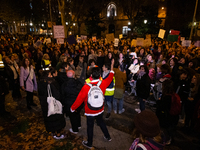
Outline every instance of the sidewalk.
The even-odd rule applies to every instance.
[[[96,123],[94,126],[93,147],[98,149],[113,150],[128,150],[130,147],[133,141],[133,140],[131,137],[131,135],[115,129],[113,127],[107,126],[109,132],[112,139],[112,140],[113,141],[109,142],[104,139],[104,136],[99,126],[98,127]],[[81,117],[81,124],[82,124],[81,128],[78,133],[77,136],[83,136],[84,140],[87,140],[87,130],[86,117],[82,116]],[[69,131],[69,128],[71,128],[70,120],[67,117],[66,122],[66,127],[65,129]]]

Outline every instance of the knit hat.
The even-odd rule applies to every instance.
[[[147,137],[153,137],[157,136],[160,132],[160,130],[159,121],[157,117],[153,112],[148,110],[145,110],[135,116],[134,121],[136,127],[141,134]]]

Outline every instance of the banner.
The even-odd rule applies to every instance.
[[[110,34],[106,34],[106,38],[108,43],[112,43],[110,42],[114,41],[114,34],[112,33]]]
[[[165,34],[166,30],[160,29],[158,36],[159,38],[164,39]]]
[[[169,30],[171,31],[170,35],[179,35],[180,31],[174,30]]]
[[[122,39],[123,38],[123,34],[119,34],[119,39]]]
[[[136,45],[139,46],[144,46],[144,38],[137,38],[136,41],[137,39]]]
[[[53,26],[54,36],[55,39],[60,38],[65,38],[64,26],[60,25],[55,25],[57,26]]]
[[[173,42],[178,41],[178,36],[180,35],[168,35],[168,36],[167,40]]]
[[[114,40],[114,47],[118,47],[119,40],[120,39],[116,38]]]
[[[92,36],[92,41],[95,42],[96,42],[96,36]]]
[[[131,47],[136,47],[136,40],[134,38],[131,42]]]
[[[64,44],[64,39],[57,39],[57,44]]]
[[[151,43],[151,39],[147,38],[149,39],[145,39],[144,42],[144,46],[148,46],[146,47],[153,45]]]
[[[191,40],[186,40],[182,41],[182,46],[189,47],[191,44]]]

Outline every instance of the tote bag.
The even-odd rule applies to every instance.
[[[47,88],[48,92],[48,96],[47,98],[48,108],[48,113],[47,117],[49,117],[51,115],[58,114],[62,114],[62,103],[61,105],[60,101],[56,100],[52,95],[51,89],[49,83]]]

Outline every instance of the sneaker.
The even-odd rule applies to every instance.
[[[137,113],[141,113],[141,110],[140,109],[136,109],[135,110]]]
[[[58,140],[63,139],[66,137],[62,134],[63,135],[59,136],[54,135],[53,138]]]
[[[86,147],[90,149],[93,147],[87,144],[89,143],[87,141],[83,141],[82,144]]]
[[[118,111],[114,110],[114,113],[117,114],[117,112]]]
[[[109,136],[107,139],[104,135],[104,139],[106,139],[108,141],[112,141],[112,140]]]
[[[37,106],[37,104],[33,103],[29,104],[32,106]]]
[[[119,114],[123,114],[121,113],[125,112],[125,109],[123,108],[120,112],[119,110]]]
[[[109,119],[110,115],[110,113],[107,113],[106,117],[105,118],[105,119]]]
[[[69,130],[69,131],[74,134],[78,134],[78,132],[74,132],[71,127]]]

